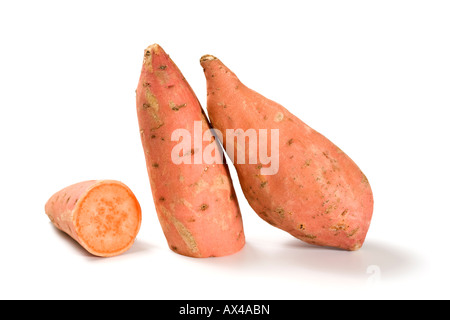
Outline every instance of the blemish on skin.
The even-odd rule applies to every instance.
[[[165,201],[165,198],[164,197],[160,197],[159,200],[160,201]]]
[[[336,205],[330,205],[330,207],[329,205],[325,211],[325,214],[328,214],[332,211],[336,209]]]
[[[284,114],[280,112],[277,112],[274,118],[275,123],[276,122],[279,122],[283,120],[284,116]]]
[[[331,157],[330,156],[329,152],[327,151],[326,151],[322,153],[331,163],[337,163],[337,160]]]
[[[346,235],[349,237],[350,237],[357,233],[359,229],[359,227],[356,228],[351,231],[349,231],[351,232]]]
[[[161,65],[159,68],[159,69],[164,70],[168,67],[165,65]]]
[[[159,164],[158,163],[154,163],[153,162],[152,167],[157,168],[159,167]]]
[[[222,186],[224,185],[226,181],[226,177],[223,175],[218,175],[214,180],[214,186]]]
[[[187,106],[187,103],[183,103],[183,104],[176,105],[174,102],[170,101],[169,104],[170,108],[175,111],[179,111],[182,108]]]
[[[369,185],[369,182],[367,178],[363,173],[362,176],[362,183],[366,185]]]
[[[335,225],[334,225],[330,227],[330,230],[335,231],[345,230],[349,227],[348,226],[342,223],[339,224]]]
[[[200,207],[200,210],[203,211],[207,210],[209,206],[210,205],[204,204],[203,203]]]
[[[147,88],[146,93],[147,104],[146,102],[144,105],[144,109],[147,109],[151,107],[154,110],[152,111],[158,112],[159,110],[159,105],[158,100],[155,95],[153,95]]]
[[[312,160],[311,159],[307,159],[302,167],[302,168],[307,167],[309,167],[311,164]]]
[[[265,181],[261,183],[260,186],[262,188],[263,188],[267,185],[268,181]]]
[[[294,140],[292,137],[291,139],[289,139],[287,143],[289,146],[293,144]]]
[[[144,63],[150,72],[153,72],[152,63],[152,55],[150,50],[145,50],[144,59],[143,63]]]
[[[188,247],[190,251],[198,256],[200,253],[195,239],[190,230],[186,228],[186,226],[182,224],[179,220],[174,217],[172,213],[162,206],[161,205],[161,209],[166,218],[171,222],[181,237]]]
[[[152,117],[154,122],[155,122],[154,127],[151,128],[151,130],[154,130],[159,128],[164,125],[164,122],[160,119],[159,114],[159,104],[157,98],[152,94],[148,88],[147,87],[146,94],[146,103],[143,104],[143,109],[150,113],[151,117]]]
[[[281,218],[285,218],[284,217],[285,212],[283,208],[279,207],[278,208],[277,207],[275,211]]]

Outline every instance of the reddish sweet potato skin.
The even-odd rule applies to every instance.
[[[194,148],[182,157],[191,157],[191,164],[184,163],[176,164],[171,159],[172,149],[180,142],[172,140],[172,133],[178,129],[187,129],[194,136],[194,121],[201,121],[202,133],[211,128],[196,96],[179,69],[159,45],[155,44],[148,47],[145,51],[141,74],[136,93],[137,112],[141,138],[154,202],[158,218],[170,249],[175,252],[187,256],[199,258],[224,256],[238,252],[245,245],[245,239],[241,214],[229,172],[226,164],[194,164],[195,154],[202,151]],[[212,142],[204,142],[202,146],[203,150]],[[193,147],[195,141],[191,141]]]
[[[73,222],[73,212],[77,203],[87,190],[97,182],[96,180],[90,180],[77,183],[67,187],[55,193],[47,202],[45,206],[45,212],[55,227],[66,233],[78,242],[80,242],[80,240],[75,229]]]
[[[207,82],[207,109],[211,124],[222,132],[228,129],[279,129],[279,172],[274,175],[261,175],[261,164],[234,164],[238,172],[239,180],[246,198],[251,206],[260,217],[272,225],[279,228],[308,243],[317,245],[341,248],[347,250],[357,250],[362,246],[369,228],[373,210],[373,194],[367,178],[355,163],[340,149],[324,136],[311,128],[279,104],[266,98],[242,84],[235,74],[217,58],[209,55],[200,58]],[[227,144],[225,134],[223,144]],[[234,155],[237,152],[235,143]]]

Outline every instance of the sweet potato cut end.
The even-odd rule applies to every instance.
[[[217,60],[217,58],[215,56],[208,54],[204,55],[200,58],[200,63],[207,61],[213,60]]]
[[[138,201],[130,189],[125,185],[116,181],[101,181],[89,190],[80,202],[74,213],[74,223],[80,244],[89,252],[94,255],[104,257],[116,256],[124,252],[130,248],[134,241],[140,228],[141,220],[141,209]]]

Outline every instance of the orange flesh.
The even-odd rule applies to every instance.
[[[120,184],[108,183],[95,185],[82,199],[78,209],[74,214],[74,222],[79,241],[89,252],[95,255],[107,257],[117,255],[124,252],[132,245],[140,227],[141,219],[141,212],[139,204],[137,200],[130,190]]]

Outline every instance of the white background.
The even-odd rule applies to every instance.
[[[444,1],[159,1],[0,1],[0,299],[382,299],[449,298],[450,155],[449,149],[450,67],[450,2]],[[242,251],[229,257],[197,259],[180,256],[169,250],[157,219],[147,176],[135,110],[135,92],[140,72],[144,49],[152,43],[159,43],[178,65],[206,110],[206,85],[199,59],[204,54],[212,54],[220,58],[247,86],[280,103],[312,127],[327,136],[356,161],[370,181],[375,196],[375,207],[372,224],[363,247],[355,253],[310,246],[265,223],[251,209],[244,198],[233,167],[231,171],[243,215],[247,244]],[[53,193],[70,184],[88,179],[114,179],[123,181],[134,191],[143,209],[142,227],[133,247],[123,255],[111,258],[98,258],[90,255],[70,238],[53,227],[44,212],[44,204]]]

